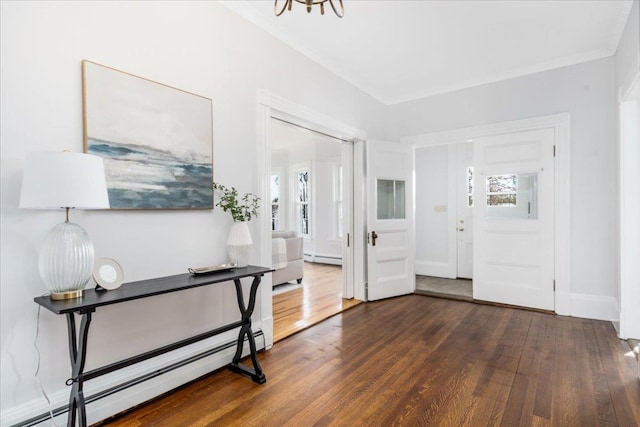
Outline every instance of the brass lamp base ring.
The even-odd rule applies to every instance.
[[[53,300],[62,300],[80,298],[83,296],[83,290],[81,289],[82,290],[78,290],[59,292],[52,292],[49,297]]]

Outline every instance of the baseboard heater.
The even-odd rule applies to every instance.
[[[342,257],[332,256],[319,255],[315,254],[304,253],[303,255],[304,261],[315,263],[323,264],[336,265],[342,265]]]
[[[237,346],[238,341],[234,340],[189,357],[161,368],[149,373],[145,374],[99,392],[85,398],[85,403],[88,404],[127,389],[151,379],[212,355]],[[50,419],[50,412],[45,412],[36,416],[17,424],[12,427],[31,427]],[[68,404],[66,404],[51,411],[54,417],[69,412]],[[254,333],[254,337],[264,337],[264,333],[260,330]],[[243,340],[248,347],[248,339]]]

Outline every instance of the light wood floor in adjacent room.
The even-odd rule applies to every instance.
[[[626,342],[618,339],[610,322],[591,320],[414,295],[410,295],[357,306],[277,343],[273,348],[259,355],[268,380],[262,386],[227,370],[221,370],[112,422],[109,426],[279,426],[525,426],[640,426],[640,386],[636,374],[636,363]]]
[[[362,302],[357,299],[342,299],[343,289],[342,268],[338,266],[305,262],[304,277],[301,288],[273,296],[274,340],[276,342]]]

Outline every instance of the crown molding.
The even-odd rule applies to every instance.
[[[298,52],[325,68],[330,72],[346,81],[353,86],[386,106],[391,106],[414,101],[424,98],[479,86],[533,74],[613,56],[616,51],[635,0],[622,0],[617,20],[606,47],[560,58],[550,61],[538,63],[483,76],[466,81],[436,86],[426,91],[392,97],[381,94],[378,90],[363,83],[343,72],[339,64],[326,58],[319,52],[302,44],[279,26],[276,17],[266,17],[257,11],[252,2],[226,0],[218,2],[241,16]]]

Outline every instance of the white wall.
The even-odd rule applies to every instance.
[[[334,195],[334,178],[336,163],[336,158],[332,161],[318,158],[314,165],[314,169],[315,183],[314,187],[316,195],[314,199],[316,215],[312,225],[315,227],[314,238],[315,242],[313,255],[317,257],[316,261],[321,262],[323,257],[330,262],[334,261],[339,264],[342,259],[342,240],[339,239],[337,233],[337,213]],[[338,157],[337,162],[341,163]]]
[[[382,105],[215,2],[20,2],[4,1],[0,4],[1,104],[0,128],[1,150],[1,279],[0,283],[1,393],[2,425],[44,407],[34,376],[36,353],[32,345],[36,327],[36,307],[32,298],[45,292],[36,268],[39,245],[48,230],[63,219],[63,213],[17,209],[24,157],[30,151],[69,149],[82,152],[81,59],[87,59],[214,99],[214,180],[236,187],[241,191],[259,191],[256,149],[256,92],[260,88],[367,131],[369,135],[385,138]],[[96,255],[116,258],[124,268],[126,281],[186,272],[186,268],[226,261],[225,242],[231,219],[218,209],[212,211],[141,211],[73,212],[72,219],[87,229],[95,245]],[[234,293],[229,285],[177,293],[100,309],[94,317],[89,337],[88,369],[182,338],[238,317]],[[43,311],[40,318],[41,382],[58,403],[66,401],[69,389],[63,384],[69,375],[65,318]],[[118,408],[116,406],[99,409],[97,403],[88,406],[90,423]],[[269,227],[269,217],[254,222],[254,260],[258,259],[257,227]],[[257,310],[254,319],[258,326],[271,315]],[[163,391],[161,385],[138,397],[142,400]],[[184,371],[177,380],[187,381],[200,372]],[[134,405],[136,400],[118,395],[124,406]]]
[[[613,305],[616,292],[617,268],[617,250],[616,235],[618,210],[617,205],[617,174],[615,74],[614,59],[608,58],[430,97],[390,107],[390,115],[397,134],[401,136],[419,135],[433,132],[542,116],[569,111],[571,118],[571,293],[580,298]],[[608,306],[604,312],[614,312]],[[581,313],[587,318],[589,313]]]
[[[339,265],[342,261],[342,242],[337,233],[337,212],[335,200],[336,194],[336,167],[342,164],[340,142],[329,138],[322,138],[324,141],[318,141],[315,145],[314,181],[315,196],[314,200],[315,206],[314,210],[315,214],[314,255],[317,262],[333,263]]]
[[[279,223],[277,229],[282,230],[289,228],[287,223],[290,215],[287,211],[287,205],[289,186],[289,182],[288,167],[289,163],[287,150],[271,150],[271,174],[278,174],[280,178],[279,187]]]
[[[630,88],[637,73],[640,68],[640,2],[634,1],[628,20],[626,24],[617,49],[615,57],[616,73],[616,86],[621,96]]]

